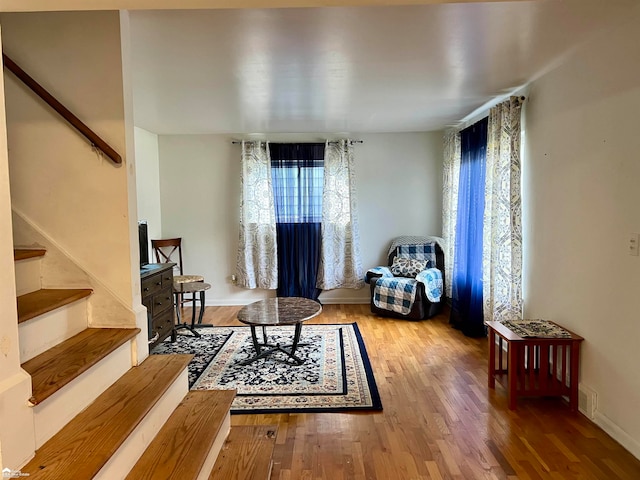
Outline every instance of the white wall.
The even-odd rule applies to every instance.
[[[161,238],[162,232],[162,225],[160,196],[160,189],[158,136],[141,128],[135,127],[135,148],[136,170],[137,200],[137,210],[138,220],[147,220],[149,238]],[[150,262],[154,259],[150,256]]]
[[[13,254],[12,224],[6,126],[4,115],[0,115],[0,269],[3,273],[0,277],[0,447],[0,471],[6,468],[15,469],[22,465],[32,456],[35,449],[35,438],[33,430],[33,410],[27,406],[27,400],[31,394],[31,378],[20,367],[15,277]],[[4,111],[4,81],[0,75],[0,111]]]
[[[524,248],[527,262],[525,284],[525,310],[528,317],[553,319],[584,337],[580,378],[582,384],[596,391],[598,396],[595,420],[640,459],[640,375],[636,372],[640,361],[640,257],[628,255],[629,234],[640,233],[640,136],[638,132],[638,112],[640,108],[640,39],[640,6],[621,25],[599,35],[572,55],[565,64],[531,84],[526,114],[526,161],[524,175],[527,204],[524,214],[526,227]]]
[[[274,294],[274,291],[246,290],[233,286],[229,278],[235,271],[238,234],[240,183],[240,146],[230,143],[240,136],[222,135],[167,136],[162,135],[159,139],[160,165],[160,181],[163,237],[182,236],[185,272],[203,274],[213,289],[207,293],[207,303],[211,305],[245,304]],[[381,264],[385,259],[387,246],[392,238],[399,235],[441,235],[442,132],[375,134],[356,135],[365,142],[355,146],[355,159],[360,221],[361,252],[364,269]],[[360,290],[345,289],[322,293],[321,300],[328,303],[369,302],[368,286]],[[320,137],[312,135],[269,135],[270,141],[324,141]]]
[[[91,149],[89,142],[5,69],[7,118],[12,204],[17,211],[52,238],[86,271],[103,282],[124,304],[131,305],[133,300],[131,272],[127,161],[124,116],[125,107],[119,13],[115,12],[83,12],[2,14],[4,52],[124,157],[124,166],[116,167],[107,158],[99,158]]]

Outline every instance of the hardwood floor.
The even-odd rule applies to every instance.
[[[568,406],[557,399],[519,399],[517,411],[508,411],[506,391],[498,384],[494,392],[487,389],[487,339],[469,339],[450,327],[445,316],[418,322],[382,318],[371,315],[368,305],[325,305],[322,314],[309,323],[357,323],[363,335],[385,410],[379,413],[232,415],[232,425],[278,425],[271,480],[328,479],[511,479],[640,479],[640,462],[583,415],[570,413]],[[206,307],[204,322],[219,325],[240,325],[235,316],[240,307]]]

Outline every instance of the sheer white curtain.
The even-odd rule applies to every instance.
[[[443,228],[445,268],[445,293],[448,298],[452,298],[452,286],[455,239],[457,212],[459,176],[460,170],[461,153],[460,132],[453,130],[445,131],[444,144],[443,187]]]
[[[275,215],[268,142],[246,142],[242,141],[240,226],[236,273],[237,277],[237,285],[248,288],[276,289],[278,284],[277,263],[277,249]]]
[[[522,97],[512,97],[490,110],[488,124],[485,206],[483,229],[483,309],[485,321],[498,321],[522,318],[523,311],[522,292],[522,227],[521,204],[521,157],[520,150]]]
[[[360,255],[358,222],[355,193],[355,183],[353,146],[349,140],[326,143],[324,165],[324,180],[321,233],[322,237],[320,263],[318,273],[317,287],[324,290],[339,288],[361,288],[364,284]]]

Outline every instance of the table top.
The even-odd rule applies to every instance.
[[[554,322],[549,322],[566,330],[571,336],[571,338],[536,337],[522,337],[507,328],[502,322],[494,321],[488,321],[484,324],[506,340],[516,342],[531,342],[529,341],[556,343],[571,341],[580,341],[584,340],[582,337],[570,331]]]
[[[317,302],[312,300],[300,297],[278,297],[258,301],[245,306],[238,313],[237,317],[240,322],[250,325],[270,326],[285,325],[290,325],[300,323],[310,319],[320,314],[322,310],[322,306]]]
[[[176,264],[174,263],[150,263],[140,267],[140,276],[142,280],[153,275],[160,272],[172,269]]]
[[[192,282],[190,283],[173,283],[173,289],[174,293],[195,293],[207,290],[211,288],[210,284],[202,282]]]

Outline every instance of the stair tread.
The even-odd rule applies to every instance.
[[[72,420],[59,432],[36,451],[36,455],[26,466],[21,468],[22,474],[29,473],[29,480],[50,479],[86,479],[93,478],[105,464],[186,367],[193,355],[152,355],[138,366],[131,369]]]
[[[218,391],[191,391],[178,406],[126,478],[130,480],[145,480],[196,479],[218,434],[235,396],[235,390],[222,390]]]
[[[129,340],[133,338],[140,332],[139,328],[124,329],[120,328],[88,328],[22,364],[22,368],[32,376],[32,394],[31,403],[37,405]]]
[[[268,480],[270,476],[272,463],[272,457],[277,429],[277,425],[256,425],[252,426],[233,426],[210,475],[209,480],[217,479],[236,480]]]
[[[58,308],[86,297],[92,293],[92,289],[41,289],[34,292],[29,293],[17,297],[18,323],[21,323]]]
[[[18,261],[27,259],[32,258],[43,256],[47,253],[45,249],[32,249],[18,248],[14,250],[14,261]]]

